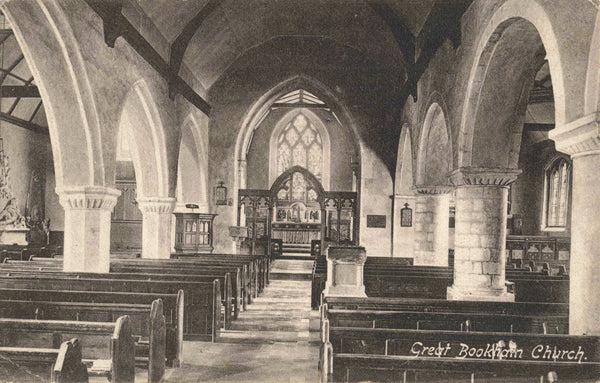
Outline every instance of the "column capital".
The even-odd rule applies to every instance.
[[[572,156],[583,155],[590,153],[600,153],[600,112],[596,112],[585,116],[549,131],[549,138],[555,141],[556,149],[558,151],[566,153]]]
[[[514,182],[522,171],[520,169],[496,168],[461,167],[449,173],[448,177],[451,183],[456,186],[474,185],[481,186],[507,186]]]
[[[100,186],[93,186],[72,186],[59,188],[55,189],[59,197],[60,204],[66,209],[77,210],[90,210],[94,209],[111,211],[117,203],[117,198],[121,195],[121,191],[112,188]]]
[[[141,197],[137,199],[139,209],[144,213],[150,213],[169,214],[173,212],[176,202],[176,198],[166,197]]]
[[[415,194],[420,195],[432,195],[451,194],[454,189],[454,187],[450,185],[415,185],[412,189]]]

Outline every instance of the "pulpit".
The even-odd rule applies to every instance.
[[[186,212],[184,213],[174,213],[176,218],[175,237],[175,249],[177,252],[192,253],[211,253],[213,250],[213,221],[216,214],[198,213],[192,213]]]

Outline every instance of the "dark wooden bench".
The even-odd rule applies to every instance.
[[[325,311],[324,318],[331,326],[340,327],[391,328],[400,329],[417,329],[467,331],[492,332],[555,333],[568,334],[568,316],[562,315],[551,316],[504,314],[489,312],[434,312],[419,310],[412,311],[408,310],[369,310],[329,309]]]
[[[151,327],[152,305],[156,302],[144,303],[156,297],[151,294],[141,294],[98,292],[33,290],[0,289],[0,316],[8,318],[19,318],[30,319],[87,321],[102,322],[113,322],[120,316],[127,315],[130,319],[130,327],[138,339],[150,339]],[[162,295],[159,299],[163,305],[162,311],[166,318],[166,364],[171,367],[179,367],[182,359],[183,338],[184,294],[182,290],[176,295]],[[70,299],[73,301],[59,301],[62,299]],[[110,302],[111,300],[122,301],[119,303]]]
[[[108,280],[100,277],[96,278],[68,278],[51,275],[40,275],[33,277],[21,275],[17,276],[3,276],[0,280],[0,288],[20,290],[34,289],[57,290],[93,291],[162,294],[176,294],[179,290],[183,290],[185,294],[183,328],[186,338],[190,339],[216,341],[218,330],[221,326],[221,299],[220,284],[217,279],[212,282],[193,282],[173,280],[165,280],[153,281],[129,279]]]
[[[344,382],[369,381],[417,382],[434,380],[441,381],[497,381],[518,381],[523,378],[532,378],[540,382],[549,376],[562,381],[592,382],[600,377],[600,338],[595,336],[583,336],[443,331],[350,328],[333,327],[328,330],[325,343],[321,347],[320,365],[322,381]]]
[[[99,278],[111,280],[124,280],[129,279],[153,281],[175,281],[198,282],[211,282],[218,279],[222,287],[222,304],[225,309],[224,314],[224,328],[229,329],[232,316],[236,317],[240,309],[237,298],[241,291],[232,289],[231,273],[219,274],[213,273],[209,271],[205,271],[206,275],[184,274],[159,273],[155,270],[157,273],[146,273],[141,270],[138,272],[116,273],[101,274],[93,273],[65,272],[53,269],[51,271],[25,265],[16,266],[10,263],[0,266],[0,276],[16,276],[20,275],[39,276],[51,276],[82,279],[80,278]]]
[[[386,266],[368,267],[366,262],[364,272],[364,281],[366,294],[370,297],[395,297],[445,299],[447,294],[447,288],[453,284],[453,269],[445,267],[413,266]],[[569,288],[569,279],[568,275],[558,276],[550,276],[543,273],[513,273],[507,268],[506,277],[509,288],[513,289],[515,294],[515,300],[521,302],[568,302]],[[311,295],[311,306],[316,309],[319,305],[320,295],[326,285],[326,267],[321,260],[321,265],[316,265],[313,277]]]
[[[113,335],[118,318],[115,322],[108,321],[57,320],[65,316],[69,317],[69,311],[76,309],[85,313],[84,303],[15,301],[0,301],[0,311],[10,306],[10,313],[15,314],[9,318],[0,317],[0,332],[3,336],[1,342],[3,346],[37,346],[41,343],[52,343],[52,348],[60,345],[65,334],[77,336],[87,348],[83,358],[97,360],[91,365],[92,371],[104,371],[109,377],[110,370],[106,368],[114,358],[110,350],[110,336]],[[162,301],[158,299],[153,302],[152,306],[142,305],[134,305],[128,308],[117,307],[119,313],[133,312],[133,316],[123,315],[118,317],[127,318],[130,331],[135,342],[135,361],[148,369],[148,376],[156,381],[163,376],[166,364],[180,366],[182,344],[174,345],[179,339],[171,339],[167,348],[167,328],[163,311]],[[35,308],[36,319],[22,319]],[[88,309],[95,305],[104,310],[110,310],[106,304],[88,304]],[[147,332],[136,331],[140,321],[146,322],[141,325],[148,328]],[[104,341],[103,336],[109,338]],[[53,318],[52,320],[40,318]],[[118,314],[113,311],[112,315]]]
[[[46,348],[30,348],[8,347],[0,347],[0,366],[4,375],[3,380],[16,382],[26,380],[31,382],[72,383],[83,383],[88,382],[88,376],[87,369],[81,358],[81,343],[76,339],[72,339],[61,344],[58,349]]]
[[[47,348],[60,348],[63,336],[76,334],[81,344],[87,345],[82,351],[82,361],[87,366],[88,376],[96,376],[105,377],[114,382],[124,382],[131,381],[135,374],[134,338],[131,333],[128,316],[121,316],[114,322],[91,322],[35,320],[0,318],[0,332],[3,336],[3,347],[16,347],[23,348],[33,346]],[[149,360],[145,360],[149,367],[149,381],[157,382],[164,373],[164,316],[160,322],[160,316],[156,315],[153,319],[153,323],[156,327],[150,340]]]

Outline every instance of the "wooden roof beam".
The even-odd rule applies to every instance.
[[[23,120],[19,118],[3,112],[0,112],[0,120],[7,122],[16,126],[21,127],[27,129],[36,133],[44,134],[48,135],[49,133],[48,128],[28,121]]]
[[[183,58],[191,40],[194,35],[201,26],[204,21],[209,17],[212,12],[220,6],[223,0],[209,0],[204,6],[185,26],[170,46],[170,57],[169,64],[174,74],[178,75],[182,64]],[[170,87],[174,84],[170,81]]]
[[[95,13],[102,19],[103,23],[105,42],[109,47],[114,48],[115,41],[119,37],[123,37],[136,52],[145,60],[163,77],[171,84],[173,84],[173,91],[180,94],[191,103],[208,116],[211,110],[209,103],[205,100],[186,83],[171,67],[154,48],[137,30],[126,18],[122,13],[122,0],[85,0]]]
[[[12,86],[2,85],[0,88],[0,98],[40,98],[40,95],[38,87],[33,85],[23,86]]]

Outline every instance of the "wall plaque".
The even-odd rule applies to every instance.
[[[401,227],[412,227],[412,209],[410,208],[408,203],[404,203],[404,208],[401,209]]]
[[[384,215],[367,215],[367,227],[372,228],[385,228],[386,226],[386,216]]]

